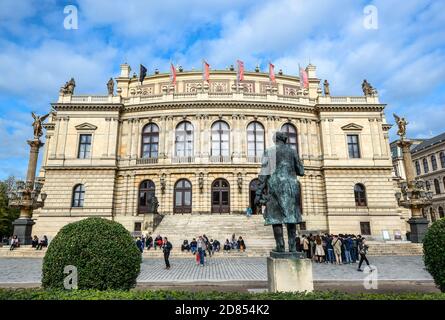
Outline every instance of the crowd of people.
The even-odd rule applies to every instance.
[[[342,235],[344,234],[335,235],[329,234],[314,235],[310,234],[296,238],[297,251],[305,253],[306,257],[318,263],[344,264],[359,263],[357,271],[362,271],[361,267],[364,261],[369,267],[369,262],[366,256],[369,248],[366,242],[366,239],[360,235],[356,236],[351,234]]]

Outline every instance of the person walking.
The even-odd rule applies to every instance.
[[[136,245],[138,249],[139,249],[142,254],[143,251],[143,245],[141,240],[139,236],[136,241]]]
[[[197,247],[198,251],[199,261],[200,266],[204,266],[204,255],[206,248],[205,242],[202,236],[199,236],[198,240],[197,241]]]
[[[368,251],[369,247],[366,242],[365,238],[361,238],[361,240],[359,243],[359,251],[360,259],[357,271],[364,271],[360,269],[363,262],[364,261],[366,262],[367,266],[370,266],[369,262],[366,256]],[[374,270],[370,269],[371,272]]]
[[[341,250],[342,244],[341,240],[340,239],[336,234],[332,243],[332,244],[334,251],[336,262],[337,265],[342,264]]]
[[[168,241],[167,237],[164,237],[162,248],[163,250],[164,258],[166,266],[166,269],[170,269],[171,265],[170,267],[169,259],[170,253],[172,249],[172,245],[171,242]]]

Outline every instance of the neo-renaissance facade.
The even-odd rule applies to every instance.
[[[301,88],[298,77],[276,74],[276,82],[270,83],[267,72],[245,72],[245,80],[237,84],[236,71],[211,71],[209,83],[203,82],[201,72],[178,70],[175,86],[171,85],[169,74],[157,74],[146,76],[142,84],[127,64],[122,64],[114,94],[87,96],[61,92],[58,101],[52,104],[54,110],[46,126],[47,133],[40,174],[47,197],[44,208],[35,212],[36,224],[32,233],[54,235],[64,224],[91,216],[100,216],[120,222],[131,231],[151,230],[157,218],[151,200],[155,194],[159,204],[158,211],[162,215],[205,214],[243,214],[247,207],[253,207],[253,198],[263,150],[271,146],[273,133],[280,130],[288,133],[290,143],[299,153],[305,167],[305,176],[301,178],[304,229],[342,233],[369,234],[378,240],[386,230],[393,237],[394,233],[405,235],[407,215],[397,206],[388,136],[389,127],[383,113],[385,105],[380,103],[376,93],[353,97],[336,97],[322,93],[314,65],[306,67],[309,80],[309,88]]]

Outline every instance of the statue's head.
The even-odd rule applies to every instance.
[[[287,134],[280,131],[274,133],[273,138],[274,143],[276,144],[281,143],[285,144],[287,141]]]

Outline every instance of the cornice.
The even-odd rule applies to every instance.
[[[273,102],[251,101],[229,100],[213,101],[204,100],[200,101],[194,101],[168,102],[152,103],[132,105],[124,105],[123,112],[130,112],[141,111],[170,109],[186,109],[190,110],[190,108],[202,109],[207,108],[215,108],[220,109],[221,107],[235,109],[242,107],[256,109],[266,109],[292,111],[298,111],[310,113],[314,113],[315,109],[313,105],[307,105],[291,104],[280,102],[279,103]]]
[[[360,111],[358,112],[379,111],[383,111],[386,106],[386,104],[356,104],[352,105],[344,104],[318,104],[314,107],[320,112],[328,112],[326,111],[333,112],[355,112]]]
[[[121,111],[123,107],[123,104],[104,104],[88,103],[84,104],[74,103],[52,103],[51,106],[57,111]]]

